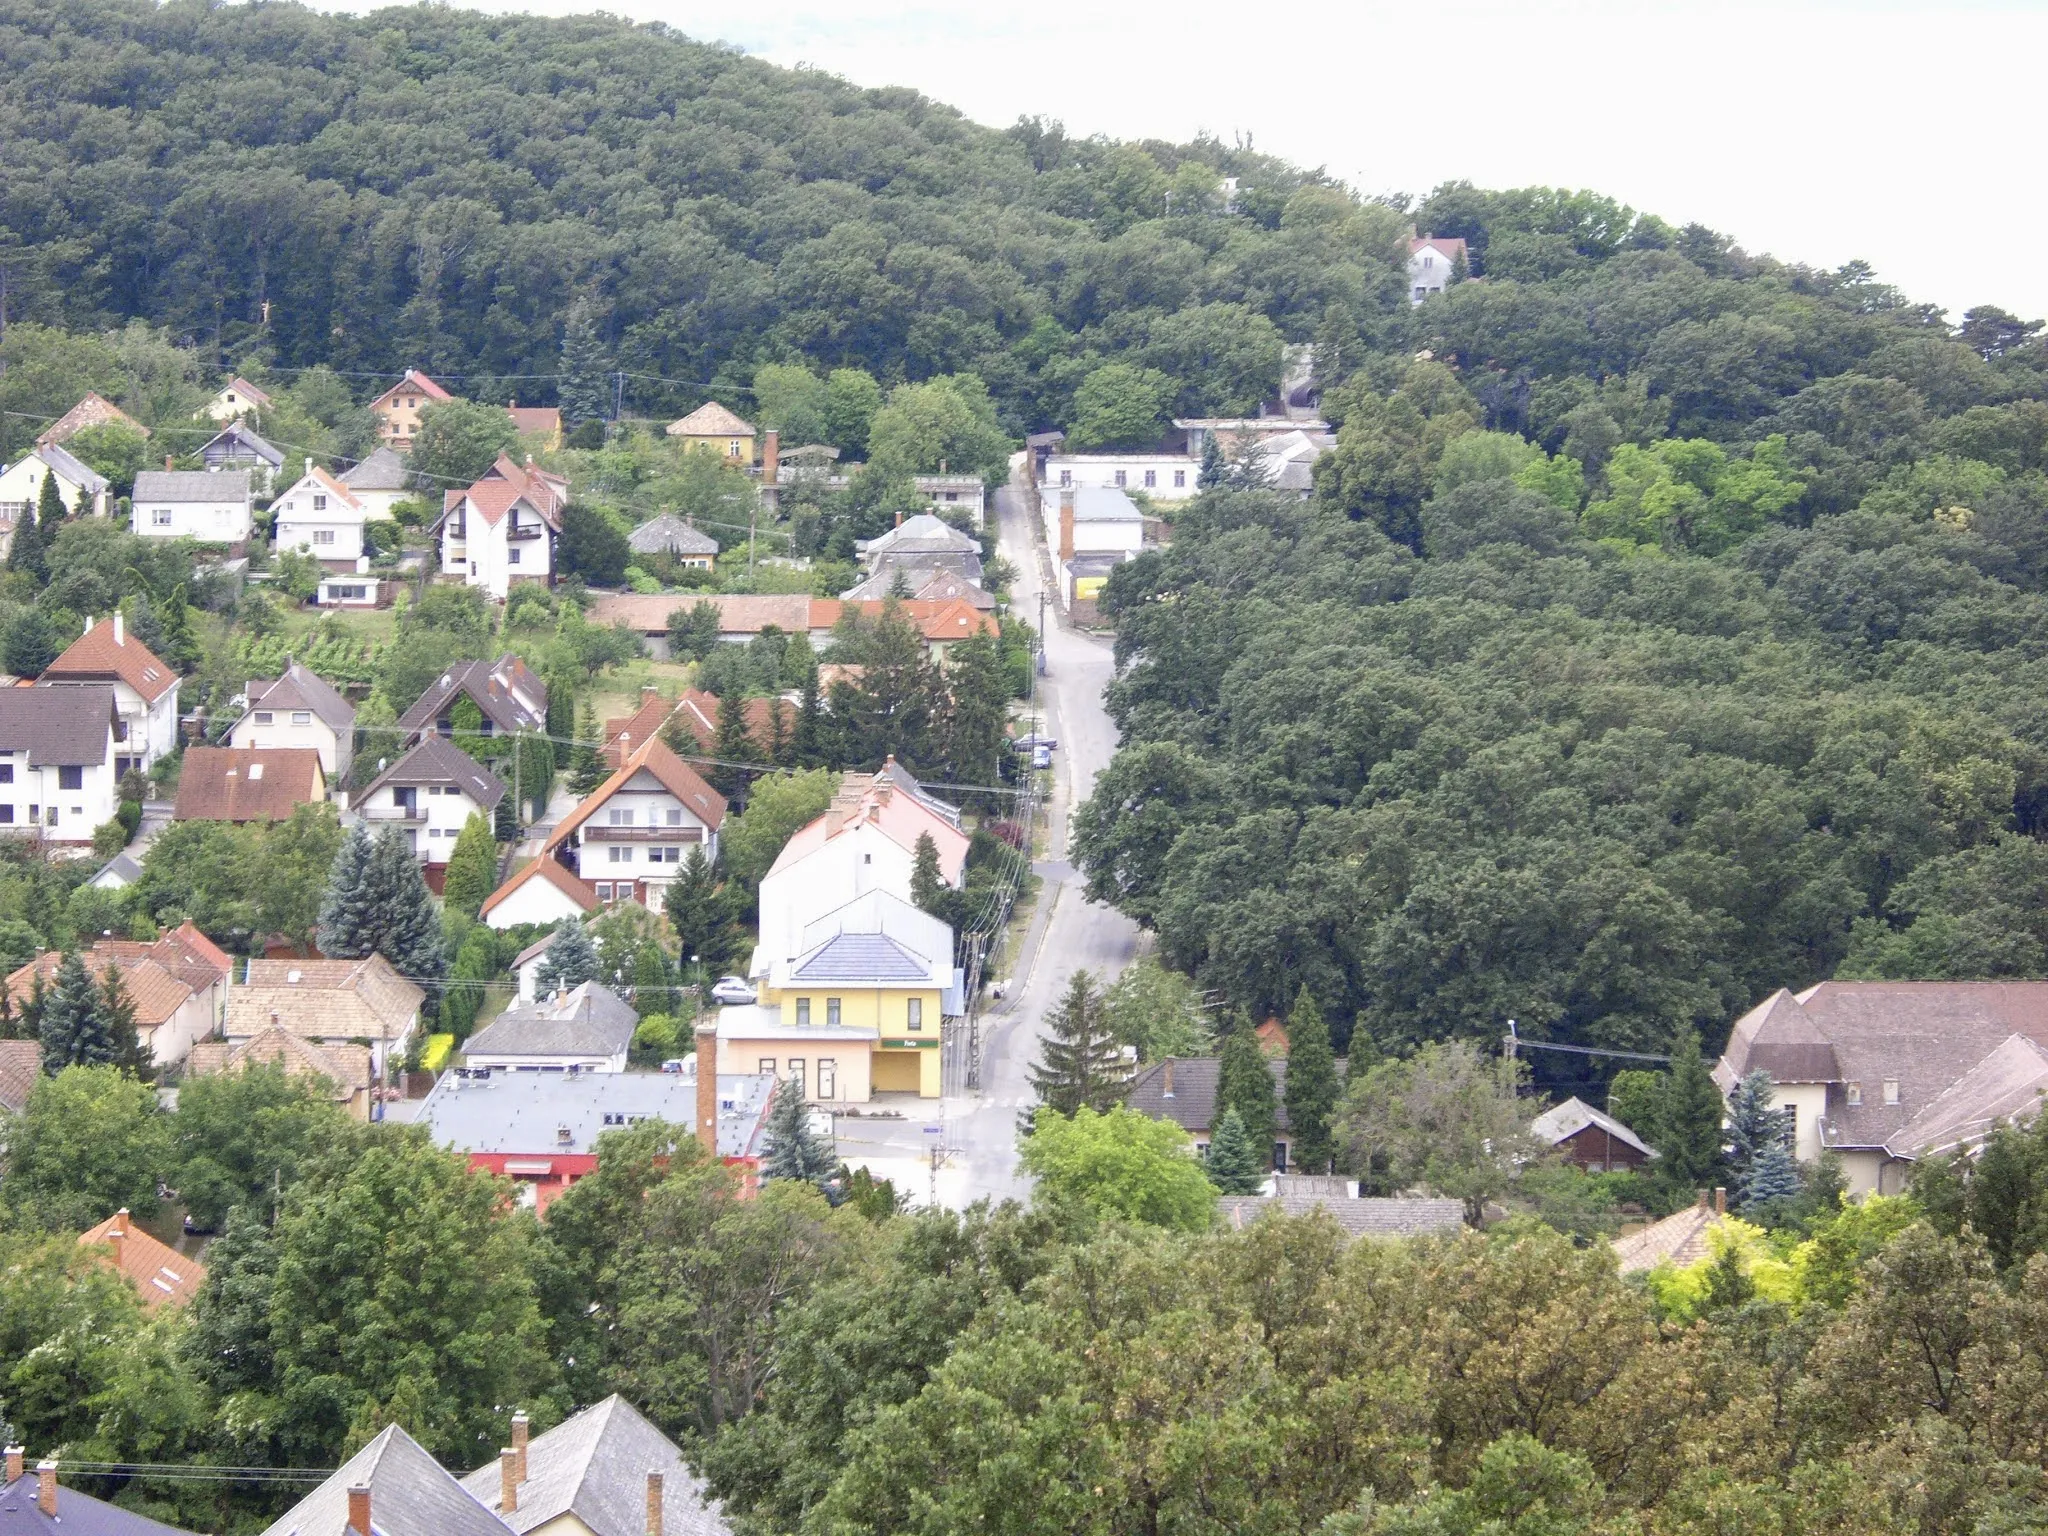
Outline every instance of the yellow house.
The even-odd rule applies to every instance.
[[[755,428],[718,402],[712,401],[667,426],[666,434],[681,441],[686,448],[701,449],[714,452],[729,462],[742,467],[750,467],[755,461]]]
[[[871,890],[801,930],[796,956],[770,958],[753,1006],[723,1008],[717,1025],[719,1073],[766,1074],[798,1080],[812,1101],[864,1103],[876,1093],[899,1092],[937,1099],[941,1091],[940,1049],[945,1019],[962,1011],[963,978],[954,967],[951,928],[886,890]]]
[[[452,400],[455,396],[419,370],[407,369],[402,379],[373,400],[368,407],[379,422],[379,435],[382,442],[400,453],[410,449],[419,429],[421,413],[431,405]]]

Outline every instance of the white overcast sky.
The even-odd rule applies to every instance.
[[[751,0],[743,7],[703,0],[483,0],[490,8],[559,14],[602,9],[729,43],[779,64],[809,63],[864,85],[907,84],[996,127],[1029,113],[1063,120],[1071,133],[1170,139],[1251,132],[1258,147],[1328,171],[1367,193],[1425,190],[1450,178],[1496,187],[1543,184],[1596,189],[1679,223],[1696,220],[1728,233],[1747,249],[1828,268],[1861,257],[1911,296],[1961,312],[1989,302],[2031,318],[2048,315],[2048,210],[2037,168],[2045,133],[2034,76],[2048,49],[2048,1],[1935,5],[1874,0],[1780,0],[1768,5],[1596,0],[1421,0],[1308,6],[1067,0],[946,7],[895,0]]]

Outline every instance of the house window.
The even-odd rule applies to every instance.
[[[1273,1146],[1273,1154],[1272,1161],[1275,1172],[1285,1173],[1287,1169],[1287,1144],[1277,1140]]]
[[[1186,471],[1178,469],[1174,472],[1174,486],[1177,488],[1184,488],[1186,483]]]
[[[316,529],[313,533],[312,540],[313,544],[317,545],[332,546],[336,541],[335,529]]]
[[[293,711],[292,716],[292,725],[297,726],[307,726],[311,724],[311,715],[309,711]]]
[[[632,851],[630,847],[623,847],[614,845],[608,849],[609,862],[613,864],[630,863]]]
[[[1898,1080],[1886,1078],[1883,1082],[1883,1101],[1886,1106],[1896,1106],[1901,1102],[1900,1095],[1900,1086]]]
[[[742,445],[739,440],[730,440],[728,448],[728,456],[735,459],[741,456]]]
[[[327,497],[323,494],[315,494],[312,499],[312,506],[314,511],[325,511],[327,503]]]
[[[60,790],[81,790],[83,769],[80,765],[59,766],[58,774]]]
[[[773,1077],[776,1073],[776,1060],[772,1058],[759,1058],[757,1062],[757,1071],[759,1075]]]
[[[602,902],[609,902],[612,898],[612,885],[607,882],[600,882],[593,887],[597,898]]]
[[[1861,1106],[1862,1100],[1861,1085],[1857,1081],[1845,1084],[1845,1096],[1846,1104],[1851,1107]]]
[[[910,998],[907,1003],[907,1027],[910,1032],[922,1031],[922,998]]]
[[[152,509],[152,525],[159,527],[170,527],[173,521],[171,509],[165,508]]]
[[[1059,474],[1059,482],[1060,486],[1065,487],[1071,486],[1072,482],[1072,475],[1071,470],[1066,469],[1062,469]]]
[[[682,822],[682,811],[680,807],[671,807],[666,810],[666,824],[670,826],[680,826]]]
[[[836,1097],[836,1058],[819,1058],[817,1062],[817,1098],[822,1099],[830,1099]]]
[[[624,827],[633,825],[634,813],[631,808],[611,807],[607,809],[608,825]]]
[[[807,996],[796,999],[795,1010],[795,1020],[798,1027],[809,1027],[811,1020],[811,1000]]]
[[[949,503],[957,503],[958,499],[958,492],[947,491],[944,495],[944,500]]]
[[[1144,483],[1145,487],[1150,488],[1155,487],[1157,482],[1156,470],[1148,469],[1144,471]]]
[[[796,1084],[800,1098],[805,1095],[805,1060],[801,1058],[789,1058],[787,1065],[787,1078]]]
[[[1127,481],[1127,474],[1125,470],[1120,469],[1114,472],[1114,482],[1116,486],[1120,488],[1125,486]]]
[[[0,784],[10,784],[14,782],[14,765],[10,763],[0,763]]]
[[[254,714],[254,723],[260,726],[267,726],[273,724],[273,713],[266,711],[259,711]]]
[[[840,1026],[842,1013],[842,999],[834,997],[828,997],[826,1001],[826,1021],[827,1027],[836,1028]]]
[[[1427,287],[1419,285],[1413,289],[1413,299],[1419,302],[1424,299],[1429,291]]]
[[[1422,265],[1425,270],[1433,269],[1434,259],[1433,255],[1425,254],[1422,259]]]
[[[522,550],[516,547],[512,547],[507,550],[507,561],[508,565],[521,563]]]
[[[13,825],[15,807],[11,804],[0,805],[0,825]]]
[[[657,846],[648,849],[648,860],[656,864],[679,864],[681,851],[677,846]]]

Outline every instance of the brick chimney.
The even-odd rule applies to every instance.
[[[530,1419],[527,1411],[521,1410],[514,1413],[511,1420],[511,1434],[512,1448],[516,1456],[516,1467],[518,1482],[523,1483],[528,1480],[528,1448],[530,1436]]]
[[[353,1485],[347,1490],[348,1530],[354,1532],[359,1536],[372,1536],[371,1515],[371,1491],[368,1485]]]
[[[656,1472],[649,1472],[646,1481],[646,1536],[664,1536],[663,1517],[663,1474]]]
[[[1060,487],[1059,520],[1059,546],[1058,557],[1062,563],[1071,561],[1074,551],[1075,500],[1073,486]]]
[[[900,528],[904,515],[903,511],[899,507],[894,514],[894,527]]]
[[[501,1513],[511,1513],[517,1510],[518,1469],[519,1453],[511,1447],[501,1448],[500,1459],[501,1488],[499,1509]]]
[[[39,1462],[37,1468],[37,1506],[44,1515],[54,1519],[57,1514],[58,1505],[57,1460],[45,1458]]]
[[[164,470],[171,471],[174,465],[174,456],[166,453],[164,461]]]
[[[761,483],[770,487],[776,486],[779,466],[779,430],[771,428],[765,432],[763,438],[761,468]]]
[[[11,1486],[21,1480],[24,1470],[25,1447],[18,1445],[7,1445],[4,1450],[5,1462],[4,1486]]]
[[[110,1235],[117,1238],[124,1238],[129,1235],[130,1227],[130,1211],[125,1207],[118,1210],[114,1218]]]
[[[1725,1216],[1727,1200],[1725,1187],[1716,1187],[1713,1192],[1714,1210],[1717,1216]]]
[[[1169,1057],[1164,1061],[1162,1077],[1163,1081],[1162,1096],[1169,1099],[1175,1097],[1174,1074],[1174,1061]]]
[[[697,1083],[696,1090],[696,1130],[698,1138],[713,1158],[717,1158],[718,1104],[717,1073],[717,1038],[715,1025],[699,1024],[695,1030]]]

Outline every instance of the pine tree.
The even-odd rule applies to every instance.
[[[1221,485],[1226,478],[1227,466],[1220,446],[1214,434],[1209,432],[1206,436],[1197,482],[1198,488],[1206,490]]]
[[[664,911],[679,940],[681,954],[687,964],[695,956],[706,966],[715,966],[721,954],[720,937],[727,925],[726,905],[714,871],[701,845],[693,845],[677,878],[670,882],[664,895]]]
[[[101,979],[98,994],[98,1008],[102,1027],[114,1046],[114,1065],[139,1078],[149,1077],[153,1064],[151,1056],[141,1045],[135,1019],[135,1009],[116,966],[110,961]]]
[[[1805,1183],[1802,1172],[1789,1149],[1780,1143],[1773,1143],[1764,1147],[1751,1162],[1738,1183],[1738,1204],[1745,1213],[1755,1215],[1767,1213],[1769,1207],[1797,1199],[1803,1193]]]
[[[585,699],[579,707],[575,734],[576,744],[570,751],[569,788],[579,797],[587,796],[599,787],[610,774],[601,750],[601,732],[591,700]]]
[[[57,526],[65,520],[66,511],[61,498],[61,489],[54,474],[46,472],[40,488],[36,513],[37,521],[46,541],[53,536]]]
[[[1725,1140],[1730,1171],[1739,1183],[1753,1162],[1771,1147],[1782,1145],[1785,1139],[1785,1122],[1783,1113],[1771,1105],[1774,1083],[1769,1072],[1758,1070],[1748,1074],[1737,1083],[1727,1102]]]
[[[24,512],[14,534],[7,560],[7,569],[25,572],[33,576],[38,583],[47,583],[49,574],[43,536],[34,508],[27,508]]]
[[[827,765],[823,751],[822,708],[817,674],[815,669],[803,685],[792,743],[792,754],[796,767],[808,769]]]
[[[1659,1131],[1657,1176],[1674,1196],[1687,1197],[1698,1188],[1709,1187],[1723,1171],[1723,1101],[1703,1058],[1697,1033],[1689,1028],[1680,1034],[1662,1088],[1656,1116]]]
[[[369,906],[365,884],[372,844],[366,825],[360,822],[344,838],[331,867],[316,930],[316,941],[322,954],[332,957],[361,957],[373,949],[374,910]]]
[[[765,760],[780,768],[790,768],[793,762],[792,743],[786,702],[779,698],[769,700],[768,721],[768,740],[763,746]]]
[[[572,677],[564,670],[557,669],[548,674],[545,681],[548,692],[546,727],[548,735],[559,742],[576,736],[576,697]]]
[[[650,942],[642,944],[635,956],[631,979],[632,1000],[635,1011],[643,1017],[656,1014],[673,1015],[676,1010],[675,987],[675,968],[658,943]]]
[[[447,970],[442,922],[406,829],[394,824],[386,826],[375,841],[365,875],[382,922],[382,930],[374,946],[401,974],[434,992]]]
[[[200,649],[191,628],[190,613],[185,587],[180,585],[174,588],[162,604],[159,615],[163,645],[162,658],[182,672],[188,673],[196,667],[201,657]]]
[[[481,814],[472,813],[457,838],[447,864],[443,898],[446,909],[474,918],[496,884],[497,850],[492,831]]]
[[[763,1127],[765,1146],[761,1167],[762,1178],[801,1180],[821,1185],[835,1172],[839,1162],[834,1147],[812,1129],[808,1105],[801,1085],[792,1077],[778,1085]],[[713,1063],[699,1059],[697,1071],[716,1070]]]
[[[588,420],[610,418],[612,399],[605,376],[606,362],[600,328],[601,312],[588,295],[580,295],[571,302],[565,314],[561,350],[561,377],[558,387],[558,400],[564,420],[572,425]]]
[[[1057,1113],[1070,1116],[1084,1106],[1102,1114],[1124,1101],[1132,1072],[1108,1026],[1107,1014],[1091,973],[1077,970],[1060,1005],[1046,1018],[1048,1032],[1041,1044],[1040,1061],[1030,1069],[1033,1087],[1042,1105]]]
[[[1271,1149],[1277,1137],[1277,1102],[1272,1073],[1248,1018],[1240,1014],[1221,1044],[1216,1111],[1235,1110],[1257,1154],[1258,1167],[1262,1170],[1270,1166]]]
[[[565,917],[556,924],[554,941],[545,952],[536,974],[537,990],[551,993],[558,988],[565,991],[595,979],[600,971],[600,957],[590,936],[578,920]]]
[[[749,780],[746,770],[735,765],[755,760],[756,750],[747,728],[744,699],[736,687],[730,687],[718,701],[715,735],[712,756],[717,760],[709,771],[713,784],[724,795],[732,798],[742,792]]]
[[[1263,1162],[1237,1111],[1230,1109],[1223,1112],[1212,1132],[1204,1171],[1220,1193],[1227,1195],[1251,1195],[1259,1192],[1263,1181]]]
[[[108,1028],[102,1010],[102,996],[77,952],[66,952],[61,959],[54,982],[42,999],[40,1010],[41,1068],[52,1077],[72,1065],[114,1065],[120,1054],[119,1045]]]
[[[1285,1101],[1289,1121],[1293,1160],[1303,1173],[1328,1174],[1334,1155],[1331,1124],[1340,1089],[1328,1026],[1306,986],[1300,991],[1288,1021],[1289,1043]]]
[[[914,847],[914,861],[909,890],[912,902],[923,911],[951,924],[953,918],[950,899],[953,893],[943,878],[936,844],[929,831],[920,831]]]

